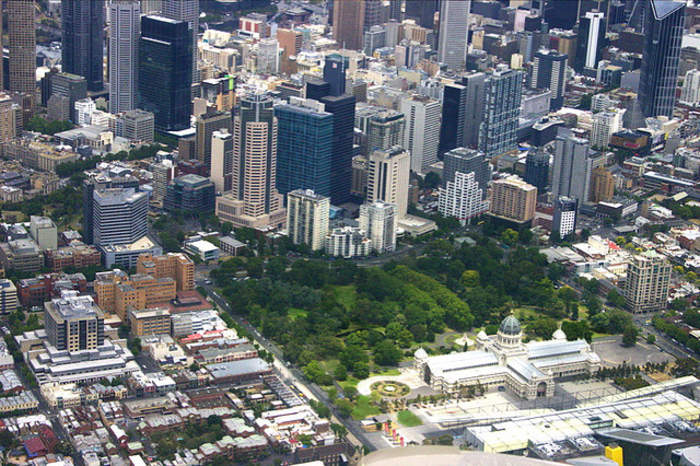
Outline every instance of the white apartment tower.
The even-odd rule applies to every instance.
[[[212,133],[211,150],[211,179],[215,186],[216,192],[226,192],[232,190],[233,170],[233,138],[231,133],[226,128],[222,128]]]
[[[469,223],[470,219],[488,211],[488,201],[482,201],[482,192],[473,172],[468,173],[456,172],[454,176],[454,181],[449,181],[445,183],[445,187],[441,187],[439,192],[438,211],[444,216],[454,217],[458,219],[463,226]]]
[[[410,166],[411,170],[417,173],[424,173],[428,167],[437,161],[442,110],[440,102],[426,97],[414,94],[401,99],[400,110],[405,115],[405,122],[403,148],[409,151],[411,160]]]
[[[671,274],[671,265],[663,256],[653,251],[649,251],[634,256],[628,266],[624,292],[627,306],[631,312],[637,313],[658,311],[666,308]]]
[[[438,55],[439,62],[446,64],[449,70],[460,71],[465,70],[468,38],[468,26],[471,0],[442,0],[440,8],[440,27],[439,32]]]
[[[625,111],[624,109],[608,109],[610,110],[597,113],[593,115],[592,129],[590,142],[593,147],[602,149],[607,148],[611,137],[614,133],[621,131],[623,128],[623,118]]]
[[[329,225],[330,198],[317,194],[312,190],[297,189],[287,193],[287,225],[289,237],[294,244],[307,244],[314,251],[320,250],[324,248]]]
[[[387,150],[376,150],[369,155],[367,178],[367,202],[383,201],[397,205],[399,219],[406,215],[408,204],[408,191],[410,172],[410,156],[408,152],[399,146],[395,146]]]
[[[109,5],[110,26],[109,31],[109,110],[113,115],[131,110],[137,107],[137,95],[138,45],[140,34],[140,6],[138,1],[125,0],[127,1],[112,1]]]
[[[388,252],[394,251],[396,247],[396,230],[398,218],[396,205],[382,202],[377,200],[376,202],[360,205],[359,225],[361,230],[364,230],[371,241],[373,250],[380,254]]]
[[[700,70],[692,69],[685,74],[684,81],[679,101],[684,104],[696,106],[700,104]]]

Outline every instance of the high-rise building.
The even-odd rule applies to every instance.
[[[214,132],[223,129],[230,131],[232,130],[232,121],[230,112],[213,112],[215,113],[205,114],[197,117],[195,124],[196,131],[195,142],[196,158],[213,174],[211,166],[212,152],[212,136]]]
[[[233,138],[228,129],[224,128],[213,132],[211,144],[211,174],[210,178],[214,184],[215,188],[217,192],[226,192],[232,190],[233,174]]]
[[[79,296],[77,291],[63,291],[62,297],[53,299],[44,304],[44,320],[47,339],[57,350],[72,352],[86,350],[94,350],[103,345],[105,337],[104,332],[104,315],[102,311],[95,303],[92,297],[88,295]]]
[[[130,244],[148,234],[147,216],[148,210],[148,197],[146,193],[137,191],[132,188],[109,188],[101,190],[94,190],[93,195],[93,211],[92,220],[93,242],[101,246],[107,245]]]
[[[162,0],[161,8],[162,16],[174,20],[187,22],[190,33],[190,51],[192,58],[190,64],[192,70],[191,75],[191,82],[199,82],[198,61],[198,46],[199,20],[200,13],[199,0]]]
[[[605,159],[590,149],[588,140],[576,137],[565,131],[561,131],[555,141],[555,150],[552,183],[552,191],[553,199],[563,196],[574,198],[578,201],[579,205],[588,201],[590,196],[590,182],[593,169],[601,165]]]
[[[262,38],[255,44],[256,54],[255,72],[259,74],[279,74],[280,56],[280,52],[279,45],[276,39],[272,38]]]
[[[454,177],[454,181],[448,181],[439,191],[438,209],[439,213],[446,217],[453,217],[459,220],[462,225],[468,224],[472,218],[479,216],[488,210],[488,202],[483,200],[483,193],[476,180],[473,172],[469,173],[456,172]]]
[[[574,62],[574,67],[576,71],[581,72],[585,69],[597,69],[598,63],[600,59],[605,42],[606,26],[606,22],[604,13],[596,11],[589,11],[579,20],[579,27],[576,56]]]
[[[384,26],[378,25],[373,25],[368,31],[364,33],[363,38],[363,50],[366,55],[371,57],[376,49],[386,46],[386,30]]]
[[[491,167],[484,153],[479,151],[462,147],[458,147],[444,154],[443,162],[444,164],[442,182],[444,187],[447,182],[454,182],[456,173],[474,173],[474,178],[482,192],[482,199],[486,198],[487,191],[489,182],[491,178]]]
[[[126,112],[119,115],[116,120],[118,131],[115,131],[115,136],[121,136],[133,142],[151,144],[154,142],[155,121],[153,113],[138,109],[134,109]]]
[[[369,154],[375,150],[386,150],[398,145],[404,145],[405,116],[401,113],[393,110],[387,110],[376,113],[369,117],[367,124],[367,146]]]
[[[138,49],[141,26],[140,7],[139,2],[134,0],[126,0],[124,1],[113,1],[109,3],[110,14],[109,43],[109,105],[110,113],[116,114],[134,109],[137,105],[138,69],[139,54]]]
[[[17,288],[11,280],[2,278],[4,279],[0,279],[0,314],[6,315],[15,312],[19,306]]]
[[[403,148],[409,151],[411,158],[411,170],[417,173],[424,173],[428,167],[437,161],[440,132],[441,107],[440,102],[417,94],[413,94],[402,99],[400,103],[400,111],[404,114],[406,122],[404,132]]]
[[[579,201],[577,199],[565,196],[561,196],[556,198],[555,197],[552,225],[551,231],[553,235],[559,235],[560,238],[563,238],[575,231],[578,212]]]
[[[591,201],[595,202],[595,203],[608,201],[613,198],[615,187],[615,181],[611,171],[603,167],[598,167],[593,170],[591,181]]]
[[[568,61],[568,56],[553,50],[542,49],[534,54],[534,59],[533,69],[530,81],[530,87],[537,89],[548,89],[551,91],[550,110],[559,110],[563,105],[566,82],[566,69]]]
[[[372,249],[380,254],[394,251],[396,247],[396,232],[398,217],[397,208],[395,204],[385,203],[381,201],[363,204],[360,207],[359,225],[361,230],[364,230],[372,242]]]
[[[132,188],[135,190],[139,190],[139,182],[137,178],[133,177],[118,178],[110,179],[104,181],[92,179],[83,180],[83,220],[82,224],[83,234],[83,239],[86,244],[95,244],[94,239],[94,218],[93,218],[95,202],[94,197],[94,191],[110,188]]]
[[[445,84],[443,90],[442,113],[442,121],[451,123],[441,125],[439,148],[440,153],[444,153],[457,147],[465,147],[464,140],[465,122],[467,102],[467,87],[459,82]]]
[[[468,27],[471,4],[471,0],[442,0],[440,3],[440,28],[438,38],[438,61],[447,65],[448,69],[459,71],[465,69],[468,39]]]
[[[671,276],[671,265],[664,256],[652,250],[633,256],[627,268],[627,278],[625,282],[624,295],[628,309],[634,313],[638,313],[659,311],[666,308]]]
[[[192,71],[191,35],[187,23],[157,16],[143,16],[141,22],[141,36],[139,44],[139,60],[138,81],[142,108],[155,114],[155,127],[160,130],[181,130],[190,127],[190,119]]]
[[[277,146],[277,164],[276,185],[281,195],[297,189],[309,189],[321,196],[331,196],[331,177],[333,138],[333,115],[325,110],[324,104],[315,100],[290,97],[290,103],[276,106],[275,113],[278,123]]]
[[[346,71],[348,64],[348,58],[338,54],[330,54],[325,57],[323,75],[323,80],[329,84],[329,95],[334,96],[341,96],[345,94],[346,90]]]
[[[232,191],[227,195],[217,198],[216,203],[216,212],[221,220],[231,222],[235,226],[244,226],[262,230],[284,226],[286,214],[282,205],[282,197],[276,189],[278,120],[274,115],[273,102],[270,96],[262,94],[248,94],[240,99],[239,108],[234,118],[233,127],[234,146]]]
[[[690,69],[685,75],[680,97],[679,101],[687,105],[696,106],[700,104],[700,70],[694,69]]]
[[[86,80],[83,76],[63,72],[52,74],[48,77],[49,81],[49,97],[56,96],[65,97],[64,101],[67,106],[67,111],[69,118],[73,123],[77,122],[77,114],[75,110],[75,102],[83,99],[87,97],[88,84]]]
[[[205,177],[194,174],[186,174],[176,178],[168,185],[164,202],[164,209],[170,212],[179,211],[189,213],[193,213],[210,212],[214,211],[216,193],[214,183]]]
[[[352,50],[358,50],[362,48],[365,17],[365,12],[366,0],[334,0],[333,5],[333,39],[338,43],[339,47]]]
[[[385,9],[383,0],[362,0],[365,4],[364,9],[363,32],[370,30],[372,26],[378,25],[384,23],[386,20]]]
[[[306,189],[296,189],[287,193],[287,226],[289,237],[294,244],[307,244],[313,252],[324,248],[329,225],[330,198],[317,194],[312,190]]]
[[[163,4],[163,0],[140,0],[141,5],[141,9],[143,13],[148,15],[153,14],[157,14],[162,12]]]
[[[549,173],[550,155],[543,150],[531,151],[527,154],[526,163],[525,174],[524,178],[526,182],[536,187],[539,193],[544,193],[548,184]]]
[[[153,174],[153,189],[152,198],[157,202],[162,203],[165,198],[167,191],[167,187],[171,180],[173,180],[175,176],[175,165],[172,160],[166,159],[158,163],[151,165],[151,171]]]
[[[105,7],[104,0],[62,0],[61,5],[62,37],[62,71],[82,76],[86,79],[89,91],[100,91],[103,87],[103,72]]]
[[[402,6],[403,0],[390,0],[389,7],[389,18],[397,21],[398,22],[402,21]]]
[[[279,47],[283,50],[280,65],[280,72],[290,75],[297,72],[296,61],[291,59],[291,57],[296,57],[301,51],[303,39],[303,35],[301,31],[289,29],[278,28],[276,34]]]
[[[6,2],[7,8],[9,47],[9,90],[23,93],[34,94],[36,87],[36,49],[35,4],[34,0],[13,0]]]
[[[58,248],[58,234],[56,224],[48,217],[31,215],[30,218],[30,232],[31,236],[37,244],[43,251],[50,250],[54,250]]]
[[[7,142],[18,134],[18,129],[21,128],[21,120],[22,116],[21,109],[8,94],[0,93],[0,143]]]
[[[406,216],[408,205],[408,194],[410,171],[410,154],[398,145],[386,150],[375,150],[369,155],[367,181],[367,202],[383,201],[397,206],[398,220]]]
[[[590,141],[592,146],[596,148],[603,149],[607,148],[611,137],[615,133],[620,132],[623,128],[623,117],[625,113],[624,109],[612,108],[606,111],[600,112],[594,114]]]
[[[440,4],[439,0],[405,0],[405,16],[416,21],[417,24],[425,28],[433,29],[435,25],[435,15],[440,9]]]
[[[522,97],[522,90],[523,72],[509,69],[506,65],[500,65],[490,73],[485,81],[483,119],[479,128],[479,139],[478,148],[489,158],[517,148],[517,136],[518,122]]]
[[[494,181],[492,185],[492,196],[490,206],[490,213],[495,216],[519,223],[529,222],[533,219],[537,202],[537,188],[527,183],[515,176],[505,178]]]
[[[645,6],[642,20],[644,43],[639,85],[638,99],[640,103],[643,115],[647,117],[666,116],[671,118],[675,104],[675,93],[677,82],[681,43],[683,35],[685,12],[685,2],[650,0],[644,0]]]
[[[333,138],[331,172],[331,202],[337,205],[349,200],[352,175],[352,165],[354,129],[355,97],[351,95],[327,96],[320,99],[325,107],[325,111],[333,114]]]

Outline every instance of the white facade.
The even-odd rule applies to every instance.
[[[397,146],[387,150],[376,150],[369,156],[367,179],[367,202],[383,201],[397,205],[399,220],[407,214],[408,200],[408,191],[410,172],[410,153]]]
[[[438,211],[444,216],[457,218],[463,225],[467,224],[471,218],[478,216],[488,210],[488,201],[482,201],[482,190],[475,178],[474,172],[466,173],[456,172],[453,182],[447,182],[445,187],[441,187],[439,193]]]
[[[409,151],[411,159],[410,168],[417,173],[424,173],[428,167],[437,161],[442,109],[439,101],[417,95],[402,98],[399,110],[404,114],[406,122],[404,132],[403,148]]]
[[[575,228],[576,220],[576,214],[577,214],[575,210],[561,212],[559,231],[560,237],[564,237],[574,232]]]
[[[440,10],[440,28],[439,33],[438,56],[439,62],[446,64],[449,70],[460,71],[465,68],[468,38],[469,16],[471,5],[471,0],[442,0]]]
[[[313,252],[324,248],[329,225],[330,198],[321,195],[315,194],[313,190],[296,189],[287,194],[287,225],[289,237],[294,244],[308,244]]]
[[[224,192],[229,191],[232,187],[233,165],[233,138],[231,133],[226,128],[222,128],[212,133],[211,152],[211,174],[210,178],[214,184],[216,192]]]
[[[269,39],[261,39],[257,44],[257,49],[256,72],[264,74],[277,74],[279,71],[279,65],[280,51],[277,39],[267,38]]]
[[[74,105],[76,116],[76,123],[80,126],[87,126],[92,124],[92,116],[96,109],[96,106],[94,102],[91,98],[87,98],[76,101]]]
[[[606,148],[608,145],[612,134],[621,131],[623,128],[623,116],[626,110],[622,109],[610,109],[610,110],[597,113],[593,115],[593,120],[591,137],[590,141],[592,146],[596,148]]]
[[[681,91],[680,102],[689,105],[700,105],[700,70],[692,69],[685,74],[683,86]]]
[[[348,258],[368,256],[372,250],[372,243],[363,230],[353,227],[347,226],[342,228],[336,228],[329,232],[327,236],[325,245],[327,254],[331,256]]]
[[[364,204],[360,206],[360,212],[359,223],[360,229],[365,231],[372,244],[372,249],[380,254],[388,252],[394,251],[396,247],[396,231],[398,218],[397,207],[395,204],[390,204],[379,201],[369,204]]]
[[[598,45],[599,31],[603,26],[602,22],[604,19],[604,14],[601,12],[590,11],[585,14],[585,18],[589,19],[588,40],[584,65],[587,68],[596,68],[596,58],[598,51],[599,43]]]
[[[109,106],[111,114],[116,114],[134,109],[137,104],[137,96],[138,42],[140,34],[140,6],[138,1],[121,1],[109,3],[110,30],[109,35]]]
[[[666,308],[669,292],[671,273],[671,265],[664,256],[652,250],[635,256],[631,260],[627,269],[627,277],[625,283],[624,294],[628,309],[634,313],[659,311]]]

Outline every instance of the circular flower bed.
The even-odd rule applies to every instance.
[[[385,397],[397,398],[405,396],[410,393],[410,389],[407,385],[400,382],[390,381],[379,381],[372,384],[371,387],[372,391],[376,391],[381,395]]]

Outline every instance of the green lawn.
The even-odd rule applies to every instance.
[[[351,414],[354,420],[359,420],[364,419],[370,416],[376,415],[382,412],[375,406],[371,404],[370,397],[362,395],[358,397],[358,398],[354,408]]]
[[[359,380],[352,376],[348,376],[348,378],[344,381],[338,382],[339,385],[346,391],[347,387],[351,387],[356,388],[358,383],[359,383]]]
[[[415,414],[408,410],[403,410],[405,411],[400,411],[397,415],[398,421],[402,426],[407,427],[413,427],[417,426],[422,425],[422,421]]]
[[[399,369],[394,368],[392,369],[388,369],[378,372],[372,372],[370,373],[370,377],[379,376],[398,376],[401,374],[399,370]]]
[[[344,286],[333,286],[334,290],[339,302],[343,303],[346,310],[350,310],[354,306],[356,298],[356,291],[354,285],[346,285]]]
[[[288,317],[292,320],[295,320],[299,318],[306,318],[308,314],[309,313],[305,310],[296,308],[288,308],[287,313]]]

